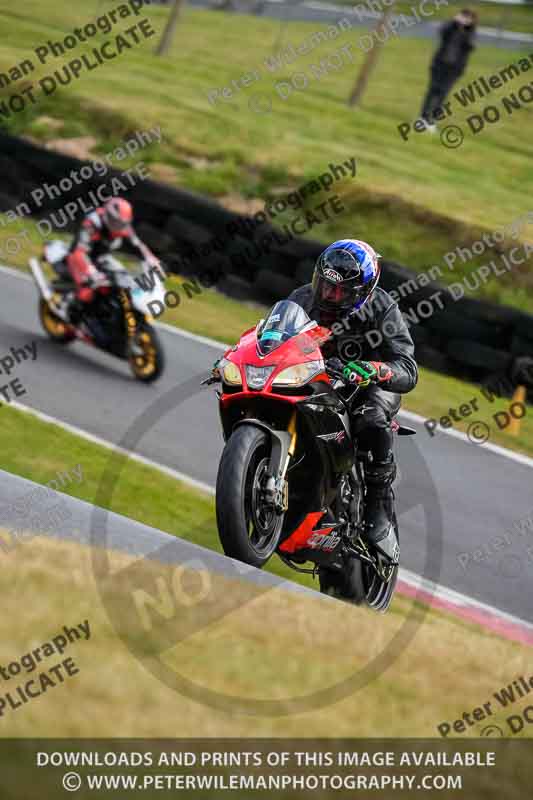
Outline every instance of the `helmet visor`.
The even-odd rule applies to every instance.
[[[316,304],[321,308],[334,310],[339,309],[351,308],[360,300],[364,298],[366,293],[366,287],[361,285],[353,280],[340,283],[335,283],[327,279],[321,273],[315,273],[312,284]]]
[[[128,227],[128,223],[124,220],[118,215],[108,212],[107,211],[106,218],[106,222],[107,226],[110,230],[114,232],[127,231]]]

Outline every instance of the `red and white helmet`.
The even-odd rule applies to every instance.
[[[103,219],[104,223],[109,230],[116,235],[121,233],[126,234],[133,219],[133,210],[131,204],[123,198],[116,197],[105,202],[104,211]]]

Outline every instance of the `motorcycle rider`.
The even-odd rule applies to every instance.
[[[76,297],[78,304],[87,304],[93,302],[95,289],[105,278],[95,265],[99,258],[108,254],[112,250],[117,249],[127,243],[151,268],[160,269],[160,261],[137,236],[132,226],[133,212],[131,204],[125,199],[118,197],[111,197],[105,204],[86,215],[81,222],[66,259],[68,270],[77,288]]]
[[[357,394],[351,410],[352,430],[366,459],[365,470],[367,489],[365,521],[365,537],[374,545],[387,536],[394,513],[394,497],[392,487],[396,474],[391,423],[400,409],[401,395],[414,389],[418,379],[418,371],[414,356],[414,345],[407,326],[395,301],[378,284],[380,275],[379,256],[369,244],[356,239],[343,239],[334,242],[323,251],[316,262],[312,282],[293,291],[288,299],[298,304],[319,324],[332,330],[333,336],[321,346],[327,367],[344,374],[344,380],[367,387]]]

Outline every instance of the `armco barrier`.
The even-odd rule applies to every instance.
[[[206,273],[217,278],[217,285],[220,290],[237,297],[254,299],[268,304],[286,295],[294,288],[310,279],[314,261],[325,245],[321,242],[306,238],[294,238],[283,245],[271,240],[276,229],[265,223],[251,231],[240,228],[236,233],[228,234],[228,226],[246,219],[224,208],[213,200],[150,180],[144,180],[129,190],[128,197],[135,207],[139,233],[171,270],[190,275]],[[470,299],[454,301],[440,284],[432,283],[401,296],[400,307],[406,313],[416,311],[419,303],[439,291],[443,308],[411,325],[419,362],[431,368],[471,380],[482,381],[497,373],[526,383],[533,395],[533,367],[524,369],[528,357],[533,360],[533,316],[508,307]],[[84,163],[72,157],[39,147],[25,140],[0,134],[0,212],[12,209],[24,201],[39,219],[99,187],[102,179],[92,178],[56,200],[45,199],[39,209],[31,202],[31,191],[45,182],[55,183]],[[410,269],[384,260],[382,282],[384,289],[394,290],[415,276]],[[74,230],[70,223],[64,230]]]

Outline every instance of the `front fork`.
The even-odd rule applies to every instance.
[[[119,294],[119,298],[122,306],[126,325],[126,333],[129,346],[132,351],[134,351],[135,345],[135,339],[138,332],[138,329],[136,317],[132,307],[131,301],[128,293],[126,290],[122,289]]]
[[[41,295],[48,304],[53,313],[64,322],[68,324],[69,320],[67,315],[58,302],[58,295],[52,289],[48,283],[45,276],[38,259],[33,256],[29,262],[30,267],[33,277]]]
[[[288,484],[286,476],[290,461],[295,452],[297,442],[296,419],[296,411],[293,411],[286,431],[274,431],[268,428],[272,438],[272,449],[269,474],[264,489],[264,498],[267,503],[273,506],[278,514],[285,513],[288,509]]]

